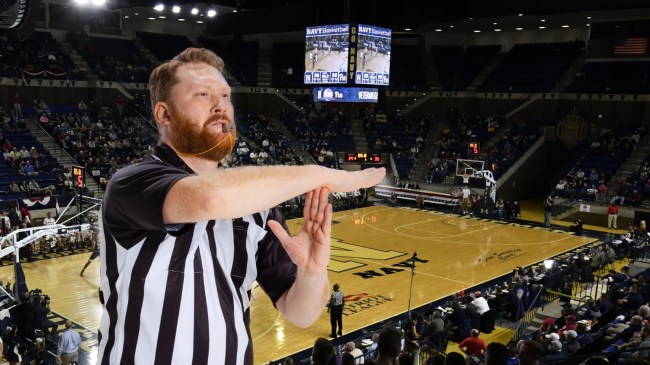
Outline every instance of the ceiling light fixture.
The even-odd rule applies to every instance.
[[[560,27],[565,28],[569,28],[569,25],[563,25]]]
[[[160,3],[155,6],[154,5],[154,10],[159,11],[159,12],[164,10],[165,7],[164,4]]]
[[[180,18],[177,20],[182,22],[186,20],[183,18]]]
[[[444,31],[440,28],[435,29],[436,32],[440,32]]]
[[[409,28],[404,28],[404,31],[410,31],[413,29]]]
[[[541,22],[545,22],[547,20],[543,19],[540,19]]]
[[[211,18],[215,16],[216,16],[217,12],[215,11],[217,10],[212,9],[208,10],[207,15],[207,16]]]
[[[546,27],[544,26],[539,26],[539,29],[546,29]]]
[[[172,12],[175,13],[179,13],[181,9],[180,10],[180,6],[174,5],[172,8]]]
[[[472,32],[476,33],[480,33],[482,31],[478,30],[475,30]]]
[[[166,19],[166,16],[159,16],[160,19]]]
[[[147,19],[151,20],[155,20],[155,18],[154,17],[150,17]]]
[[[524,15],[525,14],[519,13],[518,16],[520,16],[520,17]]]
[[[195,21],[199,24],[203,24],[203,22],[204,21],[200,20]]]
[[[524,29],[521,27],[516,27],[518,28],[514,28],[518,31],[520,31]]]
[[[198,8],[195,7],[191,9],[191,14],[193,15],[197,15],[199,11]]]
[[[496,32],[501,32],[501,29],[497,28],[493,30]]]

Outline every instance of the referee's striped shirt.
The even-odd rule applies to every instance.
[[[101,295],[105,303],[99,333],[98,364],[253,364],[252,345],[249,330],[251,289],[255,279],[275,303],[295,280],[296,268],[277,239],[267,227],[267,219],[274,219],[284,224],[284,219],[275,208],[234,220],[214,220],[182,225],[164,225],[162,215],[163,202],[171,186],[177,181],[193,173],[169,147],[162,145],[155,148],[152,154],[142,162],[123,168],[113,176],[105,194],[102,217]]]

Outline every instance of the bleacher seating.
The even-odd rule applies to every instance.
[[[461,46],[432,46],[431,50],[435,65],[444,91],[462,91],[466,89],[478,74],[494,57],[501,49],[501,45],[490,45],[486,46],[470,46],[465,52]]]
[[[214,51],[219,56],[224,59],[226,69],[243,85],[248,86],[253,86],[257,85],[257,78],[259,54],[259,46],[258,42],[249,41],[227,41],[225,44],[221,41],[213,38],[199,37],[199,44]]]
[[[80,36],[78,33],[69,33],[68,40],[92,68],[98,76],[100,80],[126,82],[139,82],[146,83],[153,66],[140,51],[138,47],[130,40],[124,39],[93,37]]]
[[[167,34],[144,32],[136,32],[136,37],[140,39],[145,45],[156,57],[161,63],[171,59],[188,47],[192,47],[192,43],[184,36]]]
[[[304,163],[301,158],[292,147],[292,142],[272,125],[267,117],[263,114],[248,114],[246,115],[240,115],[237,119],[238,136],[233,153],[234,165],[273,165],[277,164],[290,165],[300,165]],[[250,143],[249,145],[241,137],[245,137]]]
[[[367,135],[368,144],[371,152],[376,153],[392,153],[395,160],[398,173],[400,179],[409,179],[409,175],[413,167],[415,159],[419,157],[421,149],[432,123],[432,118],[426,115],[417,117],[405,116],[401,116],[389,117],[386,122],[377,122],[373,116],[367,116],[364,120],[364,125]]]
[[[604,188],[620,167],[622,163],[635,148],[639,140],[645,133],[645,129],[631,129],[617,129],[611,132],[604,133],[598,140],[592,143],[587,153],[582,159],[556,186],[554,195],[568,198],[583,199],[594,202],[599,201],[603,203],[609,203],[604,200],[606,189]],[[645,181],[636,181],[633,176],[625,185],[620,187],[617,193],[630,195],[635,191],[641,192],[645,190]]]
[[[650,93],[650,62],[588,62],[576,76],[568,91],[575,93],[632,93],[645,94]]]
[[[541,133],[540,126],[535,122],[530,121],[528,122],[521,121],[514,124],[496,144],[492,146],[487,150],[486,167],[490,169],[496,179],[503,175],[531,146],[537,140]]]
[[[314,105],[310,104],[307,110],[300,114],[284,115],[283,120],[287,126],[300,141],[303,151],[307,151],[316,161],[325,166],[336,166],[336,160],[335,156],[339,152],[348,152],[356,150],[353,138],[350,134],[350,120],[345,116],[341,115],[337,109],[323,109],[319,112],[315,110]]]
[[[550,91],[584,46],[584,42],[571,42],[565,43],[517,44],[512,48],[479,88],[480,91],[503,92],[546,92]]]
[[[289,88],[297,88],[304,87],[303,83],[305,47],[304,43],[292,42],[275,42],[273,47],[272,58],[272,85],[276,87]]]
[[[67,115],[59,114],[54,114],[47,123],[39,122],[42,126],[63,149],[74,159],[77,164],[86,168],[103,188],[113,174],[118,168],[144,156],[155,143],[151,136],[153,131],[141,119],[129,116],[104,119],[91,117],[88,113]],[[56,110],[61,108],[52,107]]]
[[[417,46],[396,45],[392,45],[391,52],[391,63],[390,84],[389,89],[393,90],[414,91],[421,91],[429,89],[424,75],[423,68]]]
[[[51,33],[45,32],[34,32],[29,38],[23,42],[14,42],[10,41],[5,38],[0,38],[0,53],[2,56],[2,61],[0,67],[0,76],[8,77],[21,78],[70,79],[81,79],[82,75],[71,59],[64,51],[61,45],[52,37]]]

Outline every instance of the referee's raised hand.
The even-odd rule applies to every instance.
[[[321,274],[325,272],[329,261],[330,248],[332,205],[328,203],[329,190],[325,188],[319,188],[307,193],[303,212],[304,218],[302,230],[292,238],[277,221],[268,221],[269,227],[280,241],[291,259],[297,266],[298,271],[307,274]]]

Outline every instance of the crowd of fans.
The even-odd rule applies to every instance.
[[[50,33],[44,32],[34,32],[25,42],[14,42],[4,38],[0,38],[0,58],[2,61],[0,64],[0,76],[25,79],[33,78],[44,79],[81,79],[82,75],[78,68],[71,59],[64,51],[60,44],[54,39]]]
[[[567,175],[556,184],[554,195],[567,198],[578,199],[594,202],[607,203],[608,184],[622,162],[636,147],[639,141],[646,134],[646,129],[643,125],[628,132],[604,132],[597,141],[593,141],[586,156]],[[626,202],[630,205],[636,205],[640,204],[645,187],[647,174],[644,170],[644,166],[638,166],[634,174],[619,182],[615,188],[614,195],[621,206]]]
[[[291,165],[300,165],[304,163],[301,156],[293,149],[291,141],[279,131],[270,121],[266,115],[261,114],[254,114],[242,115],[238,117],[238,138],[232,159],[232,163],[237,166],[242,165],[272,165],[276,164]]]
[[[469,116],[453,109],[448,111],[447,119],[450,127],[444,129],[437,148],[427,166],[426,180],[428,183],[435,182],[442,182],[454,171],[456,164],[456,159],[460,158],[464,159],[468,159],[468,142],[478,142],[481,144],[489,139],[499,128],[504,122],[504,117],[500,115],[495,115],[486,117],[482,116]]]
[[[54,114],[45,120],[39,119],[41,125],[63,149],[67,151],[80,166],[85,166],[104,188],[118,168],[134,160],[142,157],[151,149],[155,142],[152,136],[153,132],[144,121],[136,117],[128,116],[121,117],[117,116],[106,118],[97,117],[94,112],[96,108],[89,109],[83,100],[77,106],[76,113],[60,114]]]
[[[306,152],[316,161],[321,165],[329,167],[336,166],[336,154],[340,151],[354,151],[354,145],[351,132],[351,124],[349,116],[345,115],[344,112],[335,108],[323,108],[319,110],[312,104],[307,104],[301,113],[285,113],[282,118],[284,122],[296,138],[300,141],[301,149]]]
[[[396,116],[386,116],[380,113],[367,112],[363,119],[363,124],[369,146],[371,151],[377,153],[388,153],[392,154],[395,161],[399,179],[409,179],[413,165],[418,158],[426,140],[425,139],[433,123],[433,117],[429,115],[413,116],[398,115]]]
[[[521,365],[562,362],[571,363],[616,364],[627,365],[644,363],[650,352],[650,284],[643,275],[632,277],[613,269],[614,260],[625,258],[627,254],[614,243],[608,242],[573,251],[567,256],[558,258],[554,268],[546,269],[543,265],[526,268],[516,268],[510,280],[502,284],[493,285],[471,293],[459,292],[443,304],[434,304],[423,311],[413,311],[405,322],[390,322],[378,330],[363,334],[362,338],[337,346],[322,337],[315,342],[311,358],[312,364],[437,364],[451,364]],[[496,318],[507,318],[516,322],[523,314],[523,310],[539,298],[536,294],[545,288],[553,289],[565,294],[559,298],[563,302],[561,314],[557,317],[547,317],[535,332],[510,344],[486,343],[479,335],[493,332]],[[604,273],[602,278],[608,285],[600,297],[573,304],[568,300],[579,290],[575,284],[579,282],[592,283],[595,271]],[[294,361],[289,358],[274,364],[290,364]],[[649,234],[637,227],[638,235]],[[450,347],[452,341],[459,345]]]

